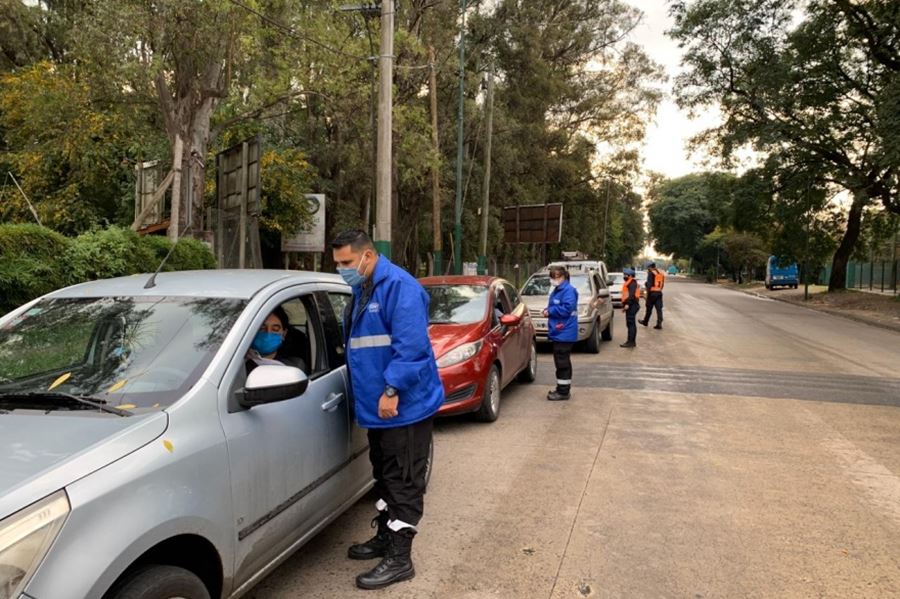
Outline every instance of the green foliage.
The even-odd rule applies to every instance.
[[[695,255],[704,237],[713,231],[727,213],[730,200],[728,188],[733,178],[722,173],[703,173],[687,175],[673,180],[664,180],[651,190],[648,212],[651,236],[658,251],[672,255],[676,258],[690,258]]]
[[[0,313],[4,313],[36,297],[65,285],[68,281],[62,258],[72,241],[49,229],[33,224],[1,224],[0,229]]]
[[[47,228],[29,224],[2,224],[0,228],[0,313],[4,313],[34,298],[65,286],[92,280],[154,271],[171,248],[171,244],[165,237],[139,236],[129,229],[114,227],[93,230],[74,238],[68,238]],[[209,269],[216,267],[215,258],[204,243],[193,239],[181,239],[163,269],[168,271]]]

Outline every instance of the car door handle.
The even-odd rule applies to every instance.
[[[331,412],[335,411],[340,404],[344,399],[344,393],[331,393],[325,402],[321,404],[321,409],[327,412]]]

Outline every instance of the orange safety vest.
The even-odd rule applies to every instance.
[[[665,276],[662,272],[656,269],[650,271],[654,276],[654,280],[653,285],[649,287],[649,292],[661,292],[664,286],[664,282]]]
[[[641,294],[639,285],[638,285],[633,277],[626,277],[622,286],[621,301],[624,306],[626,304],[631,296],[630,289],[631,284],[634,283],[634,291],[633,300],[639,300]]]

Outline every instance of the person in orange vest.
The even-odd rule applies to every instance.
[[[624,268],[623,273],[625,277],[622,287],[621,300],[625,315],[628,332],[628,341],[619,346],[627,349],[636,347],[636,337],[637,331],[636,320],[636,316],[640,309],[640,287],[635,278],[635,271],[631,268]]]
[[[662,293],[665,281],[665,276],[663,272],[657,269],[655,263],[652,262],[648,264],[648,275],[646,283],[646,298],[645,302],[646,308],[644,319],[639,322],[644,326],[648,326],[650,318],[655,307],[657,314],[655,329],[662,329],[663,315],[663,304]]]

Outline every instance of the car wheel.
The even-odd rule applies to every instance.
[[[608,323],[606,327],[602,332],[601,337],[603,341],[611,341],[613,338],[613,315],[611,315]]]
[[[210,599],[209,592],[201,580],[193,573],[183,568],[172,566],[152,565],[134,570],[123,578],[105,595],[103,599]]]
[[[500,407],[500,399],[501,389],[499,371],[496,365],[492,365],[486,380],[484,394],[479,410],[476,413],[476,419],[483,422],[493,422],[498,418]]]
[[[526,367],[519,373],[518,380],[524,383],[529,383],[534,382],[536,378],[537,364],[538,363],[536,342],[533,340],[530,347],[529,361]]]
[[[600,350],[600,330],[599,332],[600,323],[599,318],[593,325],[592,330],[586,344],[586,350],[590,353],[597,354]]]

